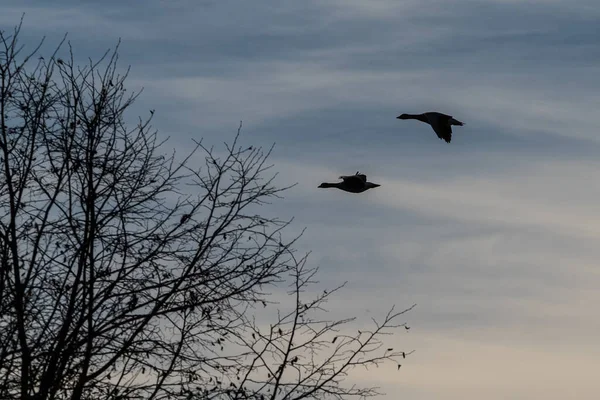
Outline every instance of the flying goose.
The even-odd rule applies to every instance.
[[[356,175],[344,176],[339,177],[344,181],[335,183],[321,183],[317,188],[338,188],[338,189],[353,193],[360,193],[372,188],[380,187],[381,185],[370,182],[367,182],[367,178],[365,174],[361,174],[357,171]]]
[[[448,115],[437,112],[426,112],[422,114],[403,114],[397,117],[397,119],[405,120],[408,119],[415,119],[429,124],[433,129],[439,138],[444,140],[448,143],[451,143],[452,133],[452,125],[462,126],[465,124]]]

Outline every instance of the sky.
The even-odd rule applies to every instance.
[[[389,306],[407,307],[418,304],[405,318],[411,329],[385,341],[396,347],[415,351],[398,371],[394,368],[370,370],[351,377],[360,383],[379,386],[386,394],[382,399],[444,400],[473,399],[596,399],[599,393],[600,325],[600,267],[599,155],[600,63],[600,3],[596,0],[359,0],[155,1],[42,1],[4,0],[0,9],[0,29],[11,29],[25,12],[22,40],[31,44],[46,35],[46,52],[67,32],[78,56],[97,58],[121,38],[120,66],[132,65],[128,89],[145,88],[132,112],[143,115],[156,108],[153,125],[176,146],[184,147],[199,138],[216,145],[233,137],[241,120],[243,142],[265,147],[277,143],[271,159],[282,183],[299,183],[268,211],[294,220],[290,233],[306,231],[296,248],[301,252],[313,251],[308,262],[320,267],[320,283],[328,287],[348,280],[347,288],[328,304],[334,315],[359,317],[359,325],[384,314]],[[441,111],[467,123],[455,128],[451,145],[439,140],[431,128],[421,122],[396,120],[398,114]],[[359,170],[382,187],[357,195],[317,188],[318,184]]]

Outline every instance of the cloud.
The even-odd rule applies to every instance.
[[[131,39],[139,39],[145,36],[146,32],[140,28],[138,23],[126,23],[118,20],[119,12],[109,13],[97,13],[88,6],[77,4],[60,7],[46,7],[41,5],[24,7],[20,4],[8,5],[4,8],[0,21],[3,30],[12,30],[24,15],[24,22],[22,32],[25,37],[32,38],[34,32],[41,37],[52,34],[61,36],[70,31],[72,35],[72,39],[79,40],[94,38],[94,35],[88,36],[84,34],[91,31],[101,33],[105,36],[112,37],[124,36]],[[110,10],[109,7],[102,10]]]
[[[597,65],[600,60],[597,22],[600,12],[595,0],[560,1],[556,0],[358,1],[329,0],[300,3],[283,2],[147,1],[142,14],[138,6],[111,2],[108,6],[62,1],[50,8],[38,1],[25,8],[14,0],[3,8],[0,25],[13,27],[24,10],[27,42],[47,33],[53,41],[68,30],[80,57],[97,57],[122,37],[122,66],[132,64],[130,88],[146,87],[133,110],[142,114],[156,108],[154,123],[163,136],[173,135],[172,145],[184,149],[192,136],[216,144],[232,137],[243,119],[242,142],[257,145],[277,144],[273,158],[280,183],[299,183],[264,212],[296,218],[289,235],[308,227],[297,248],[314,251],[309,261],[321,267],[320,281],[325,288],[349,280],[348,288],[329,304],[332,315],[368,317],[391,304],[419,306],[406,317],[412,326],[411,333],[395,338],[394,346],[418,350],[401,369],[361,371],[352,378],[382,385],[391,399],[401,395],[416,399],[485,397],[490,398],[593,398],[595,348],[600,321],[594,313],[600,276],[597,269],[599,225],[597,213],[598,129]],[[394,119],[400,113],[434,110],[450,113],[468,124],[456,129],[451,145],[441,142],[426,124]],[[315,186],[359,169],[383,187],[356,196]]]
[[[538,229],[569,235],[597,238],[600,232],[590,218],[596,208],[595,199],[600,196],[600,187],[590,178],[600,166],[597,162],[588,162],[536,160],[529,162],[522,162],[515,166],[502,165],[502,170],[467,173],[461,170],[454,176],[439,178],[408,177],[402,174],[403,165],[391,166],[391,160],[382,159],[382,163],[389,167],[381,169],[377,176],[370,175],[369,179],[383,184],[382,188],[368,192],[369,208],[377,204],[385,207],[389,211],[406,209],[426,216],[449,220],[523,229]],[[306,198],[319,196],[318,203],[341,200],[350,196],[339,191],[334,195],[314,188],[322,181],[335,180],[342,172],[351,173],[342,168],[334,170],[332,166],[304,165],[298,163],[275,160],[277,167],[287,182],[300,182],[295,195],[302,196],[304,192],[311,192]],[[420,157],[408,161],[424,163]],[[366,199],[354,200],[366,206]],[[362,167],[361,163],[354,163],[355,168]]]
[[[575,397],[592,398],[596,394],[593,375],[595,354],[587,352],[583,347],[573,351],[560,346],[556,347],[550,352],[545,348],[540,348],[503,343],[492,343],[439,335],[431,335],[424,338],[424,342],[429,344],[406,360],[400,371],[395,371],[393,367],[375,369],[354,374],[355,379],[379,383],[390,397],[407,397],[419,399],[446,398],[471,398],[504,399],[508,397],[518,399],[555,399]],[[436,360],[434,365],[423,361]],[[483,336],[488,332],[479,332]]]
[[[336,171],[325,167],[293,165],[277,162],[277,168],[285,179],[300,182],[288,199],[277,206],[282,213],[289,208],[297,210],[295,224],[309,227],[301,245],[314,250],[311,260],[320,266],[330,282],[348,279],[353,298],[345,298],[337,311],[376,309],[383,304],[414,302],[420,304],[410,317],[432,332],[463,330],[467,332],[502,325],[499,336],[535,321],[541,329],[527,328],[539,335],[557,325],[582,326],[599,323],[589,320],[581,304],[600,300],[594,289],[600,276],[594,267],[599,253],[594,245],[599,235],[589,217],[594,214],[597,185],[582,186],[576,177],[589,176],[598,166],[585,163],[564,163],[520,165],[521,179],[510,169],[494,178],[486,174],[488,180],[462,179],[452,182],[400,183],[385,180],[382,187],[359,196],[314,188],[325,176],[335,180]],[[566,182],[560,194],[555,189],[555,181]],[[562,335],[555,335],[553,343],[563,341]],[[591,334],[586,336],[589,343],[594,340]]]

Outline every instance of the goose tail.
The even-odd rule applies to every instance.
[[[466,125],[463,122],[459,121],[454,118],[450,118],[449,123],[451,124],[449,125],[454,125],[461,126]]]

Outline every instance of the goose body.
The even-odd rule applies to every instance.
[[[331,183],[321,183],[317,188],[337,188],[344,191],[352,193],[361,193],[369,189],[375,188],[381,186],[381,185],[370,182],[367,182],[367,176],[358,172],[354,175],[346,176],[340,176],[343,182]]]
[[[418,120],[428,124],[431,126],[439,138],[449,143],[451,142],[452,134],[452,125],[463,126],[464,123],[455,119],[452,116],[437,112],[428,112],[420,114],[402,114],[396,118],[401,120],[412,119]]]

